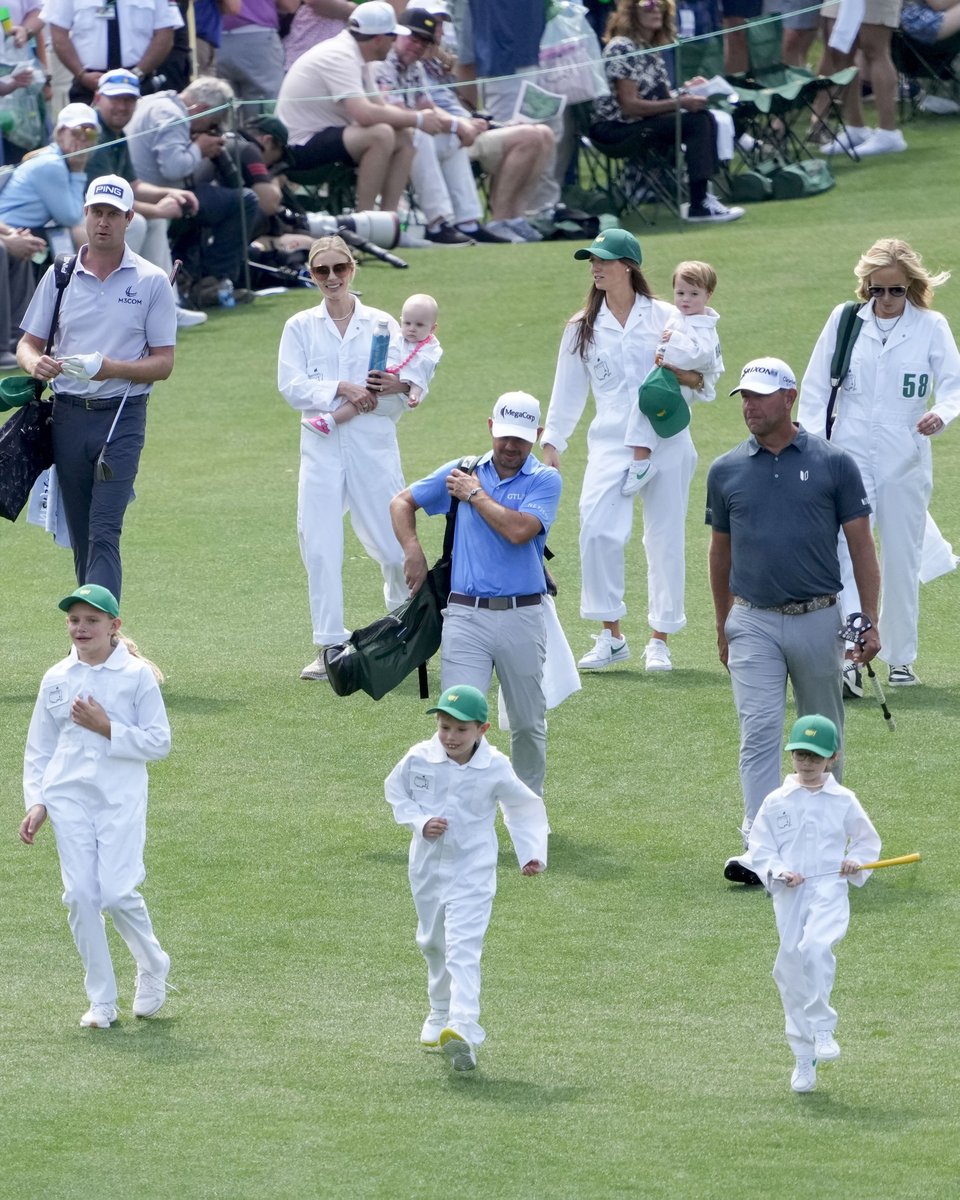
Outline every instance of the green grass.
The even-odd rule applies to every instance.
[[[49,828],[32,851],[17,843],[22,745],[40,674],[67,649],[56,600],[72,587],[70,556],[23,522],[1,528],[0,793],[7,833],[0,843],[0,1198],[175,1197],[681,1197],[857,1195],[866,1198],[952,1196],[958,1175],[957,895],[954,814],[958,703],[957,576],[924,588],[920,688],[890,695],[899,728],[891,737],[870,699],[848,708],[848,774],[892,854],[922,850],[922,866],[878,873],[854,902],[835,992],[844,1054],[806,1098],[792,1095],[779,999],[769,974],[777,941],[767,900],[722,882],[721,863],[737,846],[736,722],[728,681],[716,659],[701,510],[708,462],[744,436],[737,401],[723,398],[694,416],[700,461],[688,521],[688,629],[672,641],[676,671],[648,677],[639,666],[584,680],[584,689],[551,715],[547,801],[554,833],[548,874],[522,880],[507,844],[484,960],[484,1021],[490,1037],[475,1078],[457,1079],[416,1045],[426,1000],[405,869],[407,839],[381,798],[384,774],[430,726],[412,680],[378,704],[296,681],[311,652],[306,590],[295,537],[297,419],[275,392],[275,352],[283,320],[313,298],[303,291],[222,315],[181,339],[174,378],[151,401],[147,447],[124,538],[126,628],[169,675],[165,693],[176,740],[169,760],[152,768],[146,896],[181,990],[154,1022],[129,1017],[132,965],[116,944],[125,1015],[110,1033],[81,1032],[82,977],[59,898],[59,873]],[[684,231],[670,221],[639,232],[652,282],[664,296],[677,260],[702,256],[717,266],[727,391],[747,357],[778,353],[800,371],[829,310],[852,292],[852,264],[877,235],[899,234],[921,249],[930,267],[960,267],[956,247],[956,121],[912,123],[909,154],[837,167],[838,188],[808,201],[756,206],[735,226]],[[547,402],[561,326],[585,291],[588,271],[566,244],[412,253],[407,273],[372,265],[361,272],[365,299],[392,312],[415,289],[438,296],[445,356],[428,402],[400,425],[406,478],[487,445],[486,418],[499,391],[523,387]],[[564,461],[566,491],[552,536],[562,619],[577,654],[592,628],[578,617],[577,494],[584,461],[584,423]],[[947,535],[960,542],[956,432],[936,441],[934,512]],[[347,555],[348,624],[361,625],[380,612],[379,573],[350,536]],[[630,547],[627,631],[637,652],[644,641],[645,569],[639,533]],[[942,290],[937,306],[959,326],[959,279]],[[441,523],[420,522],[437,547]]]

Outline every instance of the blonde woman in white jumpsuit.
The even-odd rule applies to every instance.
[[[880,239],[861,258],[856,267],[859,298],[867,302],[858,314],[861,326],[836,403],[832,442],[852,455],[860,468],[881,545],[880,657],[890,666],[890,684],[908,685],[920,682],[912,668],[918,653],[919,586],[927,511],[933,484],[930,437],[941,433],[960,411],[960,353],[945,317],[930,310],[934,287],[946,281],[948,273],[931,276],[912,247],[899,239]],[[817,342],[800,387],[799,421],[807,431],[824,437],[831,367],[842,306],[835,308]],[[861,609],[844,538],[840,538],[840,558],[844,589],[840,600],[846,613]]]
[[[561,343],[552,395],[541,441],[545,465],[557,467],[592,391],[596,412],[587,433],[588,457],[580,498],[581,617],[603,624],[594,646],[578,663],[581,669],[604,669],[631,656],[619,624],[625,613],[625,549],[632,533],[634,498],[621,495],[624,474],[633,458],[625,442],[627,423],[638,402],[639,386],[654,364],[655,353],[667,322],[678,315],[674,305],[655,299],[641,269],[640,245],[626,230],[602,232],[588,250],[576,251],[575,258],[590,258],[592,285],[583,310],[568,321]],[[647,670],[671,670],[666,639],[684,627],[685,517],[697,457],[688,428],[657,444],[657,474],[643,490],[644,545],[648,568],[648,622],[653,632],[645,650]],[[699,372],[676,371],[680,384],[698,390],[705,384]]]
[[[334,411],[346,402],[358,409],[355,418],[334,426],[330,437],[322,437],[301,425],[298,501],[298,533],[302,558],[307,572],[314,642],[318,657],[301,671],[301,679],[325,679],[322,648],[346,640],[342,578],[344,543],[343,513],[350,511],[353,529],[367,552],[382,568],[386,609],[398,607],[408,596],[403,570],[403,553],[393,533],[389,512],[390,499],[404,487],[396,429],[410,384],[393,376],[375,394],[366,384],[372,338],[379,322],[386,321],[391,337],[390,361],[400,362],[401,341],[399,324],[386,312],[363,305],[350,289],[357,265],[346,243],[340,237],[326,237],[313,243],[308,262],[323,299],[319,306],[296,314],[286,322],[279,347],[278,388],[290,406],[309,417]]]

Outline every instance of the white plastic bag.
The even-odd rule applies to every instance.
[[[586,18],[586,8],[569,0],[554,0],[552,14],[546,24],[540,45],[539,58],[541,73],[537,80],[538,86],[566,97],[569,104],[593,100],[609,93],[599,42]]]

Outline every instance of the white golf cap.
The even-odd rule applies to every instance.
[[[732,396],[745,390],[764,395],[771,394],[782,389],[797,390],[796,378],[790,367],[781,359],[770,357],[765,357],[752,360],[743,367],[738,387],[728,393]]]
[[[422,0],[414,6],[424,10],[434,16],[452,21],[451,3],[444,3],[443,0]]]
[[[99,121],[97,112],[87,104],[75,102],[67,105],[59,112],[54,129],[66,128],[73,129],[85,126],[93,126],[99,129]]]
[[[518,391],[502,394],[494,406],[492,417],[492,437],[497,438],[516,438],[532,443],[536,442],[540,425],[540,405],[538,400],[530,394]]]
[[[383,0],[369,0],[360,6],[349,20],[348,28],[357,33],[368,36],[385,35],[398,35],[410,33],[407,28],[397,23],[395,11],[391,5]]]
[[[139,97],[141,93],[139,78],[132,72],[124,68],[113,68],[101,74],[97,87],[97,94],[107,97],[124,96]]]
[[[109,205],[127,213],[134,207],[134,195],[130,184],[124,179],[117,175],[105,175],[94,179],[89,185],[85,196],[84,205],[88,207],[96,204]]]

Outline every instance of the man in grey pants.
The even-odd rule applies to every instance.
[[[797,395],[795,376],[787,364],[773,357],[748,362],[732,395],[739,393],[750,438],[714,462],[708,472],[706,523],[712,527],[709,562],[720,658],[730,672],[741,731],[739,768],[744,801],[743,845],[764,797],[780,786],[787,679],[792,684],[798,715],[821,714],[843,729],[841,612],[836,601],[841,582],[837,546],[841,529],[846,539],[863,608],[873,625],[853,654],[857,663],[868,663],[881,648],[876,627],[880,571],[869,523],[869,506],[858,467],[851,456],[794,424],[790,414]],[[753,885],[761,880],[734,857],[725,866],[726,878]],[[840,781],[842,757],[833,772]]]
[[[173,290],[164,272],[127,248],[124,235],[132,217],[134,195],[127,180],[109,174],[92,180],[85,197],[85,224],[88,241],[79,251],[74,271],[64,292],[52,353],[45,353],[56,297],[53,267],[43,277],[24,317],[17,355],[21,367],[33,377],[51,383],[54,395],[53,428],[54,460],[73,550],[78,584],[93,583],[107,588],[119,601],[122,577],[119,544],[125,510],[131,498],[145,433],[147,399],[153,383],[172,374],[177,325]],[[106,470],[97,467],[102,452]]]
[[[530,453],[541,432],[539,401],[524,392],[510,392],[499,397],[488,424],[493,448],[479,460],[474,474],[458,468],[456,459],[399,493],[390,504],[393,529],[404,551],[404,573],[412,594],[426,579],[427,563],[416,533],[416,511],[421,507],[430,515],[448,512],[454,496],[458,501],[452,560],[452,587],[444,617],[441,651],[441,688],[469,684],[486,693],[495,668],[501,686],[511,728],[511,757],[514,771],[537,795],[542,797],[546,766],[546,705],[543,684],[546,637],[542,604],[546,586],[543,558],[547,533],[555,517],[562,487],[560,472],[541,463]]]

